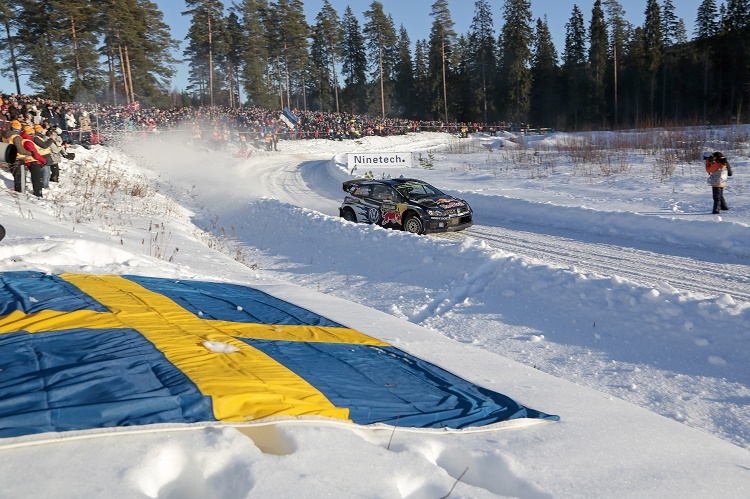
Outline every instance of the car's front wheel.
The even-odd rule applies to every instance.
[[[404,231],[415,234],[422,234],[424,230],[424,226],[422,221],[420,217],[416,215],[411,215],[406,218],[403,227]]]
[[[357,221],[355,213],[350,209],[348,208],[343,210],[342,217],[347,221],[356,223]]]

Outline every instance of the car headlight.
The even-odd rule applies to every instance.
[[[427,213],[431,216],[438,217],[445,216],[445,213],[441,211],[437,210],[427,210]]]

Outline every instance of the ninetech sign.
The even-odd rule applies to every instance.
[[[394,152],[392,153],[347,153],[347,163],[350,170],[355,167],[412,167],[412,152],[403,153]]]

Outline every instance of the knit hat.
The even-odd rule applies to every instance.
[[[44,132],[44,128],[41,125],[37,124],[34,127],[35,132]]]
[[[725,157],[724,156],[721,152],[717,151],[713,153],[713,155],[716,159],[720,159]]]
[[[20,121],[16,120],[12,120],[11,123],[11,128],[18,130],[22,129],[22,125],[21,125]]]

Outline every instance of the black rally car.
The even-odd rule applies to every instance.
[[[417,234],[463,230],[473,224],[471,208],[467,202],[444,193],[428,183],[414,178],[379,179],[364,179],[346,180],[343,184],[343,189],[347,194],[339,210],[340,216],[349,221],[375,224],[388,228],[398,229]]]

